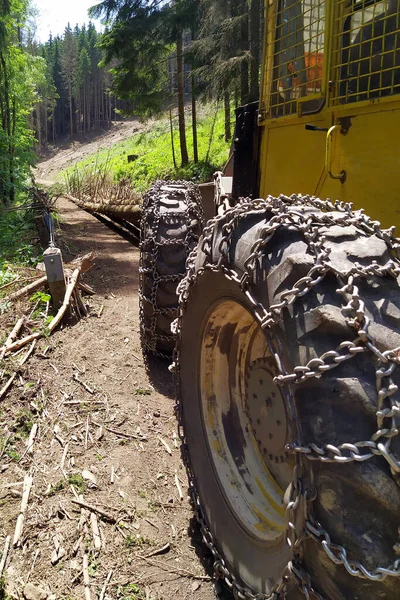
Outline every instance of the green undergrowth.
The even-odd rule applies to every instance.
[[[41,255],[41,251],[37,243],[37,234],[35,226],[35,213],[33,209],[29,208],[30,200],[23,200],[10,207],[11,206],[0,207],[0,288],[13,281],[18,277],[18,267],[30,267],[34,266],[42,259]],[[3,295],[0,289],[0,298]]]
[[[199,163],[193,163],[193,136],[190,113],[186,117],[187,143],[190,163],[185,167],[180,167],[181,160],[177,117],[173,122],[175,156],[178,169],[174,169],[169,116],[166,115],[158,120],[146,131],[139,133],[124,141],[114,145],[111,149],[101,151],[88,157],[59,175],[66,180],[75,177],[82,179],[93,177],[94,172],[102,171],[112,176],[115,182],[129,180],[136,191],[143,194],[157,179],[184,179],[199,183],[209,180],[215,171],[222,168],[229,155],[230,143],[224,140],[224,111],[214,104],[208,104],[200,109],[197,125]],[[128,163],[129,155],[134,155],[133,161]]]

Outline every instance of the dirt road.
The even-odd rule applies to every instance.
[[[0,406],[0,439],[10,441],[0,448],[0,560],[7,535],[12,539],[21,504],[22,483],[28,473],[33,481],[20,544],[9,552],[5,569],[6,588],[9,598],[33,598],[67,600],[98,599],[109,575],[103,599],[148,600],[210,600],[216,596],[210,576],[210,557],[206,556],[187,496],[187,482],[176,433],[172,379],[164,362],[153,363],[147,370],[140,348],[138,294],[138,250],[67,200],[59,199],[59,206],[62,216],[62,246],[66,260],[92,250],[96,253],[95,266],[84,278],[96,291],[96,296],[86,300],[90,315],[65,327],[38,344],[35,353],[20,370],[14,386]],[[32,453],[27,450],[26,440],[34,422],[39,427]],[[43,593],[30,596],[25,585],[29,582]],[[79,502],[92,506],[93,510],[82,508]]]
[[[91,155],[95,155],[98,152],[110,148],[117,143],[130,138],[134,135],[147,130],[152,126],[153,122],[151,119],[143,123],[138,119],[132,119],[128,121],[112,122],[110,128],[101,132],[97,131],[87,135],[87,137],[80,139],[66,141],[63,145],[53,148],[49,148],[47,155],[42,157],[34,172],[36,180],[44,185],[52,183],[59,172],[73,165]]]

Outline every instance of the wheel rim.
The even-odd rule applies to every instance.
[[[275,542],[284,535],[285,523],[284,494],[292,479],[293,464],[284,449],[288,441],[287,420],[284,399],[279,388],[273,381],[276,371],[275,361],[269,351],[266,337],[250,312],[239,302],[226,299],[215,303],[209,310],[203,331],[200,362],[200,382],[202,420],[212,467],[226,502],[237,523],[255,540],[262,543]]]

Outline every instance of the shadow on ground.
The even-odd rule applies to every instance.
[[[175,399],[175,387],[172,373],[168,370],[172,362],[172,358],[161,358],[143,351],[143,355],[146,372],[150,382],[154,389],[168,398]]]
[[[234,597],[224,582],[219,579],[214,579],[213,556],[210,550],[208,549],[203,540],[199,524],[195,516],[193,516],[189,522],[188,533],[192,545],[199,560],[203,567],[206,574],[214,580],[214,587],[215,597],[221,600],[234,600]]]

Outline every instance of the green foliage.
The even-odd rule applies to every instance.
[[[0,15],[0,171],[0,204],[13,203],[22,189],[29,172],[30,166],[33,160],[33,134],[28,125],[28,118],[37,99],[38,88],[45,77],[45,61],[40,57],[33,57],[28,54],[21,43],[20,34],[27,16],[28,4],[27,0],[9,0]]]
[[[199,163],[190,162],[187,167],[175,170],[173,166],[169,120],[165,117],[155,122],[151,129],[144,133],[138,134],[127,140],[113,146],[111,150],[106,150],[89,157],[64,173],[68,179],[73,178],[80,181],[81,185],[85,185],[85,171],[91,166],[100,170],[105,163],[116,181],[130,180],[134,189],[138,192],[143,193],[158,179],[184,179],[196,182],[203,182],[211,179],[213,173],[224,165],[229,155],[229,144],[224,139],[224,113],[214,104],[210,104],[204,107],[198,121],[198,133]],[[192,131],[188,129],[187,133],[189,150],[193,142]],[[128,163],[127,158],[131,153],[139,156],[134,162]],[[178,136],[175,135],[175,148],[178,153]]]
[[[101,39],[99,46],[104,53],[103,66],[112,65],[111,72],[113,76],[113,81],[112,85],[118,96],[127,102],[129,113],[145,116],[159,112],[168,92],[167,61],[170,40],[166,39],[168,27],[164,15],[169,3],[150,2],[146,0],[104,0],[92,8],[91,12],[92,16],[102,16],[110,20],[111,27],[106,30]]]
[[[50,295],[46,293],[41,291],[37,291],[30,297],[29,301],[33,303],[38,302],[42,303],[44,306],[51,300],[51,296]]]
[[[42,311],[46,309],[47,305],[51,300],[51,296],[46,293],[41,291],[37,291],[31,296],[29,300],[34,306],[34,310],[32,315],[33,319],[38,319],[41,315]],[[43,325],[45,328],[48,324],[48,319],[52,320],[52,316],[46,318],[46,322]]]
[[[90,576],[95,577],[98,571],[99,565],[95,560],[93,560],[89,563],[88,567],[88,571]]]
[[[31,412],[25,409],[21,409],[16,416],[15,428],[18,432],[19,436],[26,439],[29,435],[33,425],[33,416]]]
[[[123,586],[119,586],[117,590],[117,600],[145,600],[145,595],[138,585],[134,583],[130,583],[132,584],[127,584]]]
[[[35,224],[35,212],[29,208],[25,201],[15,204],[11,209],[0,208],[0,286],[17,277],[12,266],[14,264],[28,266],[35,266],[42,258],[37,247],[26,241],[31,240],[36,235]]]
[[[86,483],[81,474],[77,473],[73,474],[68,477],[68,483],[74,487],[78,493],[83,493],[86,489]]]
[[[60,492],[65,489],[65,484],[64,480],[60,480],[55,484],[50,486],[50,489],[47,495],[50,496],[52,496]]]

